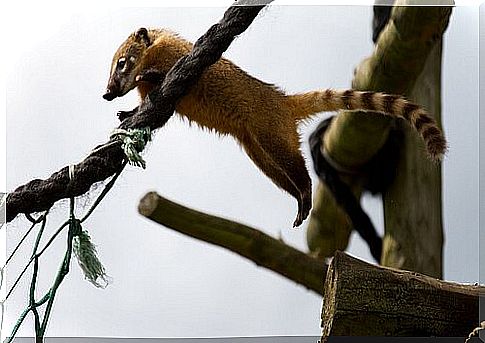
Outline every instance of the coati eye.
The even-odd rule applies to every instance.
[[[121,57],[118,61],[117,64],[117,68],[119,69],[123,69],[125,67],[126,63],[126,59],[125,57]]]

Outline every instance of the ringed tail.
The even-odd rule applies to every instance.
[[[288,99],[292,104],[294,111],[295,120],[304,120],[314,114],[321,112],[344,110],[355,111],[367,111],[378,112],[391,117],[405,119],[419,133],[425,143],[430,158],[434,160],[441,160],[447,149],[447,144],[445,139],[441,130],[437,125],[435,120],[420,106],[398,95],[367,91],[325,89],[320,91],[315,91],[299,94],[289,95]]]

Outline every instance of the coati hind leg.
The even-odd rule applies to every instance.
[[[280,133],[276,130],[269,132],[264,131],[260,132],[256,131],[253,135],[255,142],[265,154],[268,160],[272,161],[272,165],[290,180],[286,183],[295,186],[296,190],[281,186],[298,200],[298,213],[294,223],[294,227],[299,226],[307,217],[311,209],[312,204],[311,185],[311,180],[306,167],[305,161],[299,149],[299,137],[295,127],[287,127]],[[272,175],[269,175],[263,170],[271,179],[276,180]]]
[[[286,191],[295,198],[297,199],[301,198],[301,194],[296,186],[286,174],[269,156],[253,138],[247,138],[242,143],[242,145],[247,154],[260,170],[271,179],[277,186]]]
[[[276,185],[290,194],[297,200],[299,209],[297,218],[294,223],[294,226],[299,226],[303,220],[300,219],[302,211],[302,199],[301,192],[288,176],[283,169],[278,166],[256,140],[252,138],[246,138],[241,143],[247,154],[261,171],[271,179]]]

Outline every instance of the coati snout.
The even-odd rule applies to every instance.
[[[108,101],[111,101],[117,97],[118,96],[114,93],[110,91],[112,90],[108,89],[107,89],[106,93],[103,96],[104,99]]]
[[[111,77],[108,83],[108,85],[105,93],[103,96],[104,100],[111,101],[117,97],[122,96],[119,85],[115,77]]]

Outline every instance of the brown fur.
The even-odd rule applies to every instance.
[[[425,141],[431,157],[439,159],[446,149],[446,143],[434,120],[420,107],[399,96],[370,92],[324,90],[292,95],[287,95],[273,85],[261,81],[249,75],[227,59],[221,58],[218,62],[208,68],[187,95],[181,99],[176,107],[177,112],[202,126],[236,138],[253,161],[276,185],[290,193],[298,202],[298,214],[293,226],[299,226],[308,215],[311,208],[311,182],[300,148],[300,139],[297,129],[298,123],[314,114],[325,111],[350,110],[359,110],[379,112],[395,117],[405,118],[419,132]],[[179,58],[191,51],[192,44],[167,30],[151,30],[141,29],[129,36],[114,55],[110,79],[108,86],[108,100],[125,94],[136,86],[142,99],[155,87],[155,83],[138,81],[137,77],[147,71],[154,70],[166,74]],[[119,58],[124,58],[127,64],[123,71],[117,69]]]

